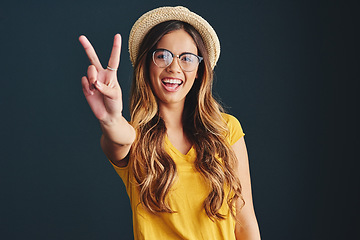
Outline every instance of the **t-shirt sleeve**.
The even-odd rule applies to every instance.
[[[119,167],[115,165],[109,160],[110,163],[113,167],[117,173],[121,178],[128,192],[129,182],[129,162],[126,167]]]
[[[232,145],[235,144],[239,139],[245,135],[242,128],[240,123],[238,119],[237,118],[233,116],[228,114],[222,113],[222,116],[227,124],[229,129],[229,134],[228,138],[231,146]]]

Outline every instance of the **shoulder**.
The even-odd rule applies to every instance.
[[[243,131],[242,127],[238,119],[232,115],[225,113],[221,113],[221,115],[227,125],[229,131],[229,135],[228,137],[231,145],[232,145],[245,135]]]
[[[222,118],[224,119],[227,124],[232,124],[236,122],[239,122],[237,118],[232,115],[225,113],[221,113]]]
[[[221,113],[221,115],[227,125],[230,131],[233,128],[240,128],[242,131],[242,129],[241,125],[239,121],[235,116],[225,113]]]

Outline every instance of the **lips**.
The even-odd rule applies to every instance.
[[[164,78],[160,81],[162,81],[162,84],[165,89],[170,92],[176,92],[183,83],[184,82],[180,79],[174,78]]]

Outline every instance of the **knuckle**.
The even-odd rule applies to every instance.
[[[95,68],[96,67],[92,64],[88,66],[88,70],[91,70]]]

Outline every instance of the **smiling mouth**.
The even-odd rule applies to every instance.
[[[175,79],[166,78],[162,79],[162,84],[165,88],[168,91],[173,92],[178,90],[179,86],[183,84],[183,81],[179,79]]]

